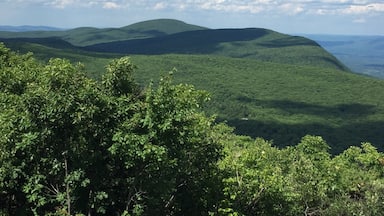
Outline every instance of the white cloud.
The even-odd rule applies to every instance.
[[[179,19],[187,22],[210,27],[258,26],[277,29],[281,28],[291,32],[294,27],[298,32],[303,28],[311,29],[315,32],[320,31],[321,27],[327,31],[343,32],[355,28],[355,32],[366,34],[366,31],[384,33],[381,27],[384,16],[384,0],[0,0],[0,23],[18,25],[27,24],[41,24],[67,27],[80,26],[121,26],[139,21],[164,17]],[[365,23],[360,25],[357,23]]]
[[[156,2],[154,9],[163,9],[167,8],[174,9],[186,9],[188,8],[228,12],[239,12],[260,13],[265,12],[271,14],[282,14],[295,15],[301,13],[324,15],[347,14],[361,14],[375,12],[384,12],[384,3],[380,2],[380,0],[183,0],[169,0],[166,5],[163,1]],[[153,1],[145,0],[140,0],[144,4],[149,4]]]
[[[228,12],[243,12],[258,13],[266,9],[265,7],[266,3],[270,2],[270,0],[247,1],[227,0],[213,0],[209,1],[210,0],[206,1],[200,5],[198,7],[205,10],[210,10]]]
[[[161,10],[166,8],[167,6],[168,5],[164,2],[159,2],[158,3],[157,2],[153,8],[153,9],[157,10]]]
[[[290,3],[287,3],[280,5],[278,8],[282,11],[287,14],[294,15],[295,15],[304,11],[303,5],[301,4]]]
[[[57,8],[78,7],[97,7],[107,9],[127,8],[127,5],[131,5],[134,8],[139,8],[158,10],[172,9],[177,10],[205,10],[229,12],[246,12],[254,14],[258,13],[279,14],[284,14],[293,15],[301,13],[322,15],[349,14],[357,14],[380,13],[384,13],[384,4],[383,0],[166,0],[80,0],[2,0],[11,4],[16,4],[43,5]]]
[[[384,3],[374,3],[372,4],[355,5],[351,5],[346,8],[342,9],[341,12],[345,14],[365,14],[373,12],[384,12]]]
[[[62,9],[66,7],[75,3],[75,0],[56,0],[52,1],[48,1],[44,4],[55,7],[56,8],[60,8]]]
[[[103,8],[106,9],[116,9],[121,8],[121,5],[118,4],[114,2],[104,2],[103,4]]]

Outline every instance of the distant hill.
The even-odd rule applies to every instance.
[[[335,56],[346,65],[353,71],[357,73],[360,73],[384,79],[384,36],[357,36],[335,35],[305,35],[305,36],[314,40],[320,44],[324,48]]]
[[[27,32],[0,32],[0,38],[42,38],[55,37],[60,38],[76,46],[86,46],[101,43],[133,39],[147,38],[161,36],[180,32],[207,29],[207,28],[189,24],[177,20],[167,19],[160,19],[156,20],[153,20],[142,22],[119,28],[103,28],[83,27],[62,31],[49,31]]]
[[[26,43],[38,44],[54,48],[61,49],[69,49],[74,50],[79,49],[70,43],[60,38],[56,37],[48,37],[46,38],[6,38],[0,39],[0,41],[7,43],[11,48],[17,49],[19,48],[21,44]]]
[[[240,58],[247,58],[279,63],[283,63],[326,67],[339,69],[347,71],[348,69],[333,56],[326,51],[315,42],[304,37],[293,36],[279,33],[274,31],[260,28],[228,29],[210,29],[185,23],[181,21],[169,19],[160,19],[136,23],[131,25],[119,28],[107,28],[101,29],[89,27],[83,27],[65,31],[16,33],[12,32],[0,33],[0,37],[9,42],[12,37],[18,41],[32,42],[29,38],[33,38],[35,43],[52,47],[58,47],[72,49],[78,48],[86,51],[123,54],[127,55],[138,54],[152,55],[173,53],[176,54],[209,54]],[[53,39],[57,41],[58,45],[52,44]],[[48,40],[50,44],[45,44],[45,40]],[[52,38],[42,40],[41,38]]]
[[[155,19],[157,20],[152,20],[140,22],[124,27],[120,28],[123,30],[128,32],[137,33],[147,33],[149,37],[150,36],[152,37],[156,36],[160,36],[172,34],[189,31],[200,30],[208,29],[208,28],[195,25],[188,24],[184,22],[178,20],[168,19]]]
[[[330,65],[345,69],[345,65],[354,72],[376,77],[380,78],[384,78],[384,67],[383,63],[384,55],[384,36],[356,36],[322,35],[302,35],[306,38],[309,38],[315,41],[333,55],[324,54],[323,56],[318,56],[320,49],[315,46],[306,47],[307,51],[300,53],[300,48],[302,51],[303,46],[295,46],[285,47],[284,52],[276,52],[272,49],[266,50],[266,46],[260,46],[259,41],[255,40],[225,41],[217,42],[215,47],[211,44],[205,47],[212,39],[212,35],[216,37],[214,28],[211,32],[205,32],[200,36],[194,35],[195,38],[187,38],[188,42],[182,43],[185,32],[204,30],[211,30],[201,26],[192,25],[178,20],[168,19],[157,19],[137,23],[119,28],[103,28],[83,27],[74,29],[66,30],[42,26],[24,26],[16,27],[4,26],[4,31],[0,31],[0,38],[19,38],[52,38],[61,39],[75,46],[84,47],[88,50],[109,51],[118,51],[119,53],[130,54],[139,53],[143,54],[164,53],[171,51],[175,53],[210,53],[223,55],[225,56],[255,58],[263,60],[270,59],[274,60],[281,59],[277,62],[294,62],[298,60],[298,55],[304,61],[300,61],[308,65],[314,64],[321,65],[326,62]],[[283,41],[289,39],[294,43],[305,38],[294,37],[290,38],[288,37],[279,37]],[[275,41],[271,37],[269,43],[276,44],[281,48],[281,42]],[[201,39],[200,44],[196,45],[197,38]],[[320,57],[322,57],[322,63],[319,62]],[[178,43],[177,47],[171,45]],[[310,43],[302,41],[298,43]],[[104,47],[110,46],[110,48],[102,48]],[[292,56],[288,53],[294,53]],[[316,53],[314,56],[310,53]],[[174,39],[180,41],[172,41]],[[185,44],[191,42],[191,44]],[[56,46],[62,46],[62,44]]]
[[[15,32],[21,32],[38,31],[61,31],[65,29],[63,29],[54,27],[46,26],[32,26],[28,25],[18,26],[0,25],[0,31]]]

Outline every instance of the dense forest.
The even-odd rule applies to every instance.
[[[260,138],[236,135],[231,128],[203,111],[210,96],[208,92],[195,89],[193,85],[173,83],[174,71],[145,86],[137,84],[134,78],[136,67],[130,58],[124,57],[110,61],[101,79],[97,80],[87,77],[83,65],[57,58],[44,62],[36,60],[32,54],[19,54],[0,44],[0,215],[212,215],[384,215],[384,155],[369,143],[349,147],[338,154],[330,154],[330,147],[322,137],[306,135],[294,146],[276,148],[271,141]]]

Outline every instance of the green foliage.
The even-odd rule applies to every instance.
[[[205,109],[207,113],[218,115],[218,119],[225,121],[236,128],[235,133],[257,137],[261,137],[274,141],[274,145],[279,146],[296,145],[305,134],[313,134],[321,136],[330,144],[332,154],[340,153],[351,145],[358,145],[363,141],[368,141],[381,150],[384,142],[380,126],[384,120],[384,109],[383,96],[384,81],[336,70],[328,69],[321,67],[309,67],[300,65],[282,64],[245,59],[227,58],[209,55],[162,55],[160,56],[132,56],[132,60],[140,66],[135,76],[139,83],[144,83],[148,80],[155,79],[160,76],[161,72],[176,67],[178,71],[174,76],[175,81],[179,83],[190,83],[211,93],[211,100],[206,104]]]
[[[352,146],[335,156],[330,153],[330,147],[322,137],[306,135],[294,146],[279,149],[270,141],[235,135],[232,129],[224,124],[216,124],[214,117],[208,117],[201,110],[205,102],[209,101],[209,95],[204,91],[197,90],[191,85],[173,83],[174,72],[161,78],[159,83],[151,84],[142,91],[134,81],[135,67],[129,58],[125,57],[111,61],[101,82],[86,77],[83,65],[73,65],[68,60],[52,59],[46,63],[38,63],[31,54],[20,55],[0,44],[0,164],[0,215],[232,215],[381,215],[384,210],[384,154],[370,143],[362,143],[360,147]]]
[[[227,144],[227,156],[220,162],[220,166],[224,173],[223,181],[225,186],[223,191],[226,196],[219,211],[224,215],[381,215],[383,208],[383,158],[384,154],[378,152],[371,144],[363,143],[362,148],[351,147],[338,156],[332,158],[328,152],[328,146],[321,137],[311,136],[305,136],[297,146],[280,150],[273,147],[267,142],[261,139],[252,140],[241,137],[233,137]]]
[[[147,30],[153,30],[157,24],[161,24],[157,33],[152,31],[152,44],[146,43],[147,48],[162,53],[183,49],[187,55],[170,54],[145,56],[141,55],[134,55],[130,58],[140,66],[133,75],[140,85],[144,86],[152,79],[156,80],[165,72],[175,67],[180,71],[174,75],[175,83],[191,83],[199,89],[210,91],[212,99],[203,109],[209,114],[217,114],[219,121],[224,121],[236,128],[235,133],[273,140],[276,146],[296,145],[305,134],[313,134],[321,136],[330,144],[332,154],[338,154],[351,145],[357,146],[364,140],[383,150],[384,139],[380,129],[384,120],[383,81],[346,72],[342,64],[313,41],[300,37],[294,37],[263,29],[254,29],[227,31],[204,30],[204,34],[209,35],[210,40],[191,37],[188,26],[184,29],[176,24],[172,27],[168,25],[170,20],[158,20],[163,22],[140,23],[129,30],[136,30],[132,34],[141,33],[146,34]],[[105,65],[113,58],[121,57],[117,54],[88,52],[68,44],[67,42],[50,39],[19,39],[7,42],[15,49],[25,52],[32,50],[38,58],[47,61],[52,57],[68,58],[73,62],[83,62],[88,75],[101,80]],[[94,29],[85,28],[73,30],[74,37],[82,38],[82,32],[91,31],[90,35],[97,37]],[[171,34],[178,29],[183,33],[167,37],[166,43],[155,34]],[[135,41],[137,51],[145,53],[144,45]],[[207,53],[210,55],[190,55],[190,53]],[[111,35],[117,32],[110,30]],[[116,48],[124,48],[119,44]],[[193,42],[193,47],[187,42]],[[123,35],[116,34],[116,38]]]
[[[208,198],[218,192],[208,185],[215,185],[214,176],[216,162],[221,156],[219,143],[210,136],[216,132],[213,126],[213,119],[199,112],[200,103],[206,99],[206,93],[194,90],[192,86],[173,85],[169,78],[164,78],[157,90],[150,88],[144,92],[140,92],[132,77],[134,67],[127,57],[110,62],[102,82],[97,82],[84,76],[82,65],[73,66],[69,61],[61,59],[52,59],[46,64],[39,64],[29,55],[18,55],[1,45],[1,96],[0,134],[3,138],[0,142],[0,187],[2,212],[12,215],[20,209],[34,215],[52,215],[93,214],[103,215],[120,214],[186,214],[199,215],[212,209],[215,201]]]
[[[134,80],[133,76],[133,72],[136,67],[131,63],[129,57],[125,57],[112,61],[107,67],[107,73],[103,76],[102,83],[108,92],[110,92],[114,95],[132,94],[138,92],[138,87]]]

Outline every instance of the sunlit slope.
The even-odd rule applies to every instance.
[[[143,39],[120,41],[98,44],[86,47],[86,50],[100,52],[128,54],[126,55],[138,54],[153,55],[173,53],[174,54],[205,54],[216,55],[239,58],[249,58],[263,61],[299,65],[307,65],[346,70],[348,69],[334,57],[315,42],[306,38],[287,35],[265,29],[257,28],[250,28],[248,29],[213,29],[184,32],[158,37]]]
[[[133,61],[138,65],[137,78],[143,85],[152,79],[156,81],[160,74],[165,74],[174,67],[178,70],[173,74],[177,82],[194,84],[197,88],[209,91],[212,95],[212,99],[206,108],[209,113],[218,115],[219,119],[227,121],[230,125],[235,126],[238,133],[275,140],[275,144],[281,146],[297,144],[299,139],[306,134],[321,135],[331,144],[333,152],[338,152],[350,145],[358,145],[362,142],[367,141],[371,142],[381,149],[384,149],[384,138],[382,131],[384,124],[384,81],[329,68],[272,63],[252,60],[213,56],[197,55],[160,55],[158,56],[133,56]]]

